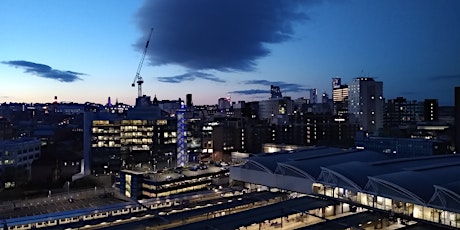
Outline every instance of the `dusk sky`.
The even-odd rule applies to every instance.
[[[438,98],[441,105],[454,105],[454,86],[460,86],[460,0],[452,0],[233,0],[162,0],[155,1],[71,0],[67,1],[53,0],[34,1],[18,0],[1,0],[0,8],[0,102],[52,102],[55,96],[61,101],[106,103],[108,97],[132,105],[137,97],[137,87],[131,87],[151,27],[153,32],[141,75],[144,79],[143,94],[165,100],[185,99],[185,94],[192,93],[195,105],[216,104],[219,97],[231,97],[232,101],[250,101],[268,99],[271,84],[279,85],[284,96],[308,98],[308,89],[317,88],[319,93],[331,93],[331,77],[342,77],[342,83],[350,83],[354,77],[369,76],[383,82],[384,98],[391,99],[402,96],[410,100],[422,100],[426,98]]]

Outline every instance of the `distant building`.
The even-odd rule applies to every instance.
[[[369,77],[360,77],[355,79],[349,86],[349,92],[348,111],[350,122],[354,123],[359,125],[360,130],[367,132],[374,135],[378,134],[379,129],[383,128],[383,111],[384,107],[383,90],[383,82],[377,81]]]
[[[192,107],[193,105],[192,94],[186,94],[186,107]]]
[[[337,88],[340,88],[341,84],[341,78],[337,77],[333,77],[335,78],[332,78],[332,88],[333,90]]]
[[[293,112],[294,104],[292,100],[288,97],[283,97],[285,98],[280,98],[267,100],[259,101],[259,119],[263,120],[267,120],[271,124],[282,124],[288,122],[288,115]]]
[[[333,89],[333,102],[336,103],[341,103],[346,102],[346,101],[348,98],[348,86],[346,85],[340,85]]]
[[[419,103],[416,101],[409,101],[403,97],[397,97],[396,99],[392,99],[388,100],[385,104],[384,125],[386,127],[394,127],[405,126],[414,124],[418,121],[420,121],[419,117],[422,115],[418,113],[418,107]]]
[[[317,89],[315,88],[311,89],[309,89],[309,94],[310,92],[309,96],[310,104],[316,104],[317,102]]]
[[[218,101],[218,109],[221,110],[225,110],[231,108],[231,102],[230,98],[219,98]]]
[[[4,140],[11,139],[13,138],[14,134],[13,124],[10,122],[4,117],[1,117],[0,115],[0,140]]]
[[[427,121],[438,121],[439,117],[439,107],[438,100],[436,99],[425,99],[424,102],[424,120]]]
[[[270,99],[276,99],[281,98],[283,97],[279,86],[271,85],[271,89],[270,91],[271,95]]]
[[[359,136],[355,139],[357,148],[361,148],[394,156],[399,158],[408,157],[414,157],[436,155],[443,154],[447,154],[451,152],[448,148],[448,143],[439,141],[423,139],[401,138],[373,137],[365,137],[357,135]]]

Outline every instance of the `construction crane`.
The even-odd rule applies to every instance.
[[[147,40],[143,54],[138,66],[136,74],[132,84],[132,87],[135,87],[135,83],[139,84],[138,85],[138,97],[142,97],[142,85],[144,81],[140,75],[140,72],[142,68],[143,64],[147,51],[149,44],[150,39],[153,31],[153,28],[151,28],[150,33]]]

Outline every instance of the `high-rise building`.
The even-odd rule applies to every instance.
[[[333,77],[335,78],[332,78],[332,88],[333,90],[340,87],[341,85],[341,78],[337,77]]]
[[[309,94],[310,98],[309,96],[310,102],[310,104],[316,104],[317,102],[317,89],[315,88],[311,89],[309,89],[310,95]]]
[[[437,121],[438,119],[438,113],[439,107],[438,100],[436,99],[425,99],[424,104],[424,121]]]
[[[273,99],[282,98],[282,94],[279,86],[271,85],[271,92],[270,90],[271,95],[270,99]]]
[[[383,82],[374,80],[373,78],[367,77],[358,77],[360,78],[355,78],[351,84],[349,84],[349,90],[348,111],[350,122],[358,124],[360,130],[373,134],[378,134],[379,129],[383,128],[383,112],[384,108],[383,89]]]
[[[218,109],[221,110],[225,110],[230,108],[231,106],[231,102],[230,98],[219,98],[218,101]]]
[[[186,107],[191,107],[193,106],[192,95],[193,94],[186,94]]]
[[[332,78],[332,97],[333,101],[334,115],[345,116],[348,112],[348,92],[349,90],[347,85],[342,85],[341,83],[341,79],[339,78]]]
[[[333,90],[333,99],[334,103],[345,102],[348,98],[348,86],[346,85],[342,85],[334,89]]]

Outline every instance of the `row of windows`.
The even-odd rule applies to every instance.
[[[1,159],[0,161],[0,165],[9,165],[14,164],[15,160],[13,159],[7,159],[3,161]]]
[[[151,126],[146,126],[148,127],[143,126],[139,127],[140,126],[121,126],[120,129],[122,131],[153,131],[154,128]]]
[[[12,156],[18,154],[24,154],[40,150],[40,147],[38,146],[34,147],[32,147],[25,149],[15,151],[1,150],[0,151],[0,156]]]

